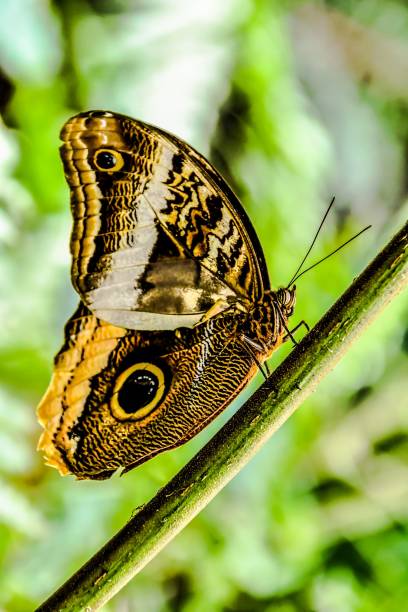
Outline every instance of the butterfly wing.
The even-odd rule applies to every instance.
[[[99,320],[85,306],[81,305],[66,325],[64,345],[55,360],[54,372],[49,388],[38,409],[38,417],[44,428],[38,447],[44,452],[48,464],[59,469],[61,474],[73,473],[79,478],[101,479],[110,477],[117,468],[130,469],[163,451],[180,445],[197,433],[223,409],[230,403],[256,371],[256,365],[237,339],[239,335],[240,317],[224,314],[214,317],[192,329],[184,328],[176,331],[156,332],[127,330]]]
[[[83,301],[97,317],[114,324],[133,329],[153,330],[192,326],[217,302],[227,305],[237,301],[254,302],[269,288],[265,262],[261,247],[249,220],[240,203],[217,171],[189,145],[162,130],[124,116],[104,111],[92,111],[75,116],[66,123],[61,134],[62,141],[61,154],[67,179],[71,189],[71,202],[74,224],[71,240],[72,263],[72,280]]]

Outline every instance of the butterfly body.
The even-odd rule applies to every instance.
[[[63,128],[61,153],[70,190],[74,225],[71,239],[72,281],[81,298],[80,307],[66,325],[64,345],[56,357],[53,378],[37,412],[44,431],[39,444],[49,463],[64,473],[73,473],[79,478],[107,478],[120,466],[128,470],[162,451],[180,445],[198,432],[234,399],[256,371],[287,336],[287,318],[292,314],[295,300],[294,288],[271,291],[261,247],[240,203],[214,168],[191,147],[165,132],[129,118],[104,111],[93,111],[73,117]]]

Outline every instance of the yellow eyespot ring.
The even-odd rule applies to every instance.
[[[124,159],[121,153],[118,151],[106,148],[102,148],[95,151],[93,158],[93,162],[95,166],[99,171],[108,172],[112,172],[120,170],[124,164]]]
[[[119,420],[136,421],[146,418],[160,403],[166,391],[165,376],[163,370],[155,364],[145,362],[141,362],[131,366],[119,375],[115,383],[110,404],[112,415]],[[139,396],[134,394],[139,392]]]

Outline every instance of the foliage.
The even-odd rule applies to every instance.
[[[69,283],[68,239],[70,224],[68,197],[58,157],[58,130],[66,118],[81,109],[105,108],[123,112],[171,130],[211,157],[239,194],[251,217],[265,249],[273,285],[286,283],[297,266],[333,193],[339,203],[313,256],[317,259],[368,222],[375,226],[369,234],[299,280],[296,318],[314,324],[408,213],[402,202],[406,187],[407,119],[408,11],[404,2],[372,2],[282,3],[259,0],[140,2],[79,0],[50,3],[5,0],[0,6],[0,243],[1,312],[3,323],[0,339],[0,608],[13,612],[31,610],[83,562],[185,463],[231,413],[234,407],[183,448],[160,456],[125,476],[101,483],[74,482],[45,467],[34,449],[39,432],[34,410],[49,380],[52,357],[62,341],[62,327],[77,302]],[[389,309],[308,402],[206,510],[108,606],[105,610],[192,611],[403,610],[408,594],[408,484],[408,421],[403,401],[407,396],[407,305],[402,298]],[[276,364],[291,347],[284,347],[272,362]]]

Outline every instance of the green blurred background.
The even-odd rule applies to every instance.
[[[158,457],[125,476],[104,482],[78,482],[44,466],[35,448],[40,431],[34,410],[49,381],[53,355],[61,346],[63,325],[77,302],[69,281],[69,197],[58,156],[58,132],[64,121],[77,111],[98,108],[126,113],[176,133],[212,159],[243,201],[263,244],[273,285],[285,284],[297,267],[333,194],[337,198],[336,209],[328,220],[312,260],[324,255],[366,224],[373,223],[371,231],[300,280],[294,324],[304,318],[313,325],[407,217],[408,151],[408,10],[405,0],[335,0],[315,2],[256,0],[128,0],[3,0],[0,4],[0,383],[0,611],[31,611],[100,546],[194,454],[261,380],[257,380],[226,413],[186,446]],[[103,610],[122,612],[256,611],[408,611],[408,370],[407,297],[395,301],[316,392],[234,481],[138,576]],[[276,365],[291,348],[287,345],[271,361]]]

